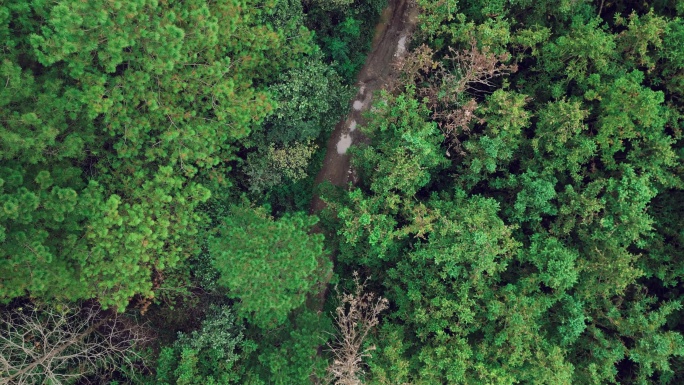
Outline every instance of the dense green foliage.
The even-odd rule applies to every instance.
[[[268,92],[255,84],[274,78],[274,73],[297,66],[303,54],[313,50],[306,30],[292,40],[287,30],[276,30],[262,21],[269,16],[261,1],[215,3],[201,0],[172,3],[139,0],[122,2],[98,1],[93,2],[65,1],[55,3],[12,1],[2,4],[0,32],[4,42],[1,74],[6,80],[0,98],[3,125],[1,145],[2,231],[3,248],[0,266],[0,297],[7,299],[27,294],[71,299],[96,297],[104,304],[124,307],[133,294],[152,295],[151,271],[173,266],[196,252],[195,230],[201,217],[194,209],[209,198],[211,188],[226,188],[225,176],[236,145],[274,107]]]
[[[274,110],[265,120],[257,132],[250,138],[255,150],[248,155],[244,170],[248,178],[247,184],[251,192],[258,196],[283,184],[297,182],[310,176],[307,169],[311,159],[318,147],[317,140],[335,125],[346,102],[351,96],[349,88],[342,85],[342,79],[331,67],[324,64],[317,58],[304,63],[302,68],[295,68],[280,76],[269,88],[272,97],[276,103]]]
[[[333,67],[348,83],[353,83],[357,73],[363,65],[366,53],[370,48],[371,39],[373,35],[378,16],[387,3],[387,0],[315,0],[311,2],[320,6],[310,8],[307,14],[306,23],[316,34],[317,40],[327,60],[333,61]]]
[[[249,370],[241,380],[241,384],[260,385],[286,385],[294,383],[304,384],[310,382],[312,375],[322,378],[327,365],[326,358],[316,354],[317,350],[330,336],[333,331],[329,317],[323,314],[309,310],[303,307],[294,311],[286,322],[280,327],[265,333],[260,330],[252,330],[253,335],[247,334],[253,340],[258,342],[259,348],[251,354],[244,357]]]
[[[684,380],[684,340],[681,320],[682,242],[681,191],[684,187],[681,136],[681,88],[676,85],[681,74],[684,41],[679,31],[683,22],[667,9],[631,9],[607,3],[600,19],[591,3],[485,2],[424,2],[419,34],[431,48],[420,60],[436,63],[447,70],[433,72],[430,65],[422,67],[417,85],[407,84],[399,95],[378,103],[366,130],[372,144],[356,148],[354,162],[361,173],[359,186],[345,195],[328,195],[339,230],[340,275],[364,265],[393,306],[376,341],[381,346],[371,363],[369,383],[456,384],[534,384],[678,383]],[[448,48],[477,52],[510,53],[519,71],[505,78],[485,83],[470,75],[467,60],[451,69]],[[449,106],[455,115],[444,114],[443,107],[453,79],[450,71],[476,85]],[[476,119],[447,120],[460,112],[473,114]],[[457,127],[440,140],[438,128]]]
[[[334,354],[323,347],[335,331],[330,313],[339,303],[322,289],[333,282],[343,287],[362,274],[366,288],[390,304],[362,348],[371,353],[357,364],[364,384],[684,384],[684,2],[676,0],[646,2],[583,0],[416,0],[420,14],[407,59],[392,64],[399,75],[379,93],[359,130],[368,138],[349,149],[357,183],[346,188],[313,185],[335,123],[344,115],[355,89],[351,86],[366,57],[384,0],[92,0],[6,0],[0,4],[0,299],[0,310],[45,309],[78,303],[73,312],[80,317],[91,304],[105,315],[123,311],[121,324],[153,338],[144,355],[126,368],[97,367],[87,373],[94,382],[157,384],[304,384],[323,377]],[[328,204],[319,218],[306,214],[315,190]],[[87,321],[81,329],[100,337],[104,323]],[[2,330],[21,330],[26,321],[2,319]],[[44,311],[35,317],[50,324],[54,317]],[[76,364],[58,370],[78,373]],[[129,343],[125,357],[136,357]]]
[[[354,15],[365,24],[366,42],[354,47],[355,66],[361,62],[379,6],[366,6],[360,17],[347,0],[304,5],[292,0],[168,1],[147,0],[86,2],[66,0],[57,2],[9,1],[0,4],[0,72],[4,80],[0,95],[0,301],[11,307],[28,300],[39,303],[88,299],[123,312],[129,305],[150,316],[157,326],[187,330],[173,345],[162,349],[153,383],[241,383],[246,377],[287,383],[289,374],[309,375],[303,364],[323,339],[327,318],[317,314],[314,321],[302,307],[307,295],[331,269],[323,250],[322,235],[308,235],[317,219],[287,210],[307,208],[327,137],[344,110],[351,92],[330,62],[330,55],[319,50],[308,21],[330,13]],[[208,312],[200,330],[191,332],[207,305],[183,315],[187,308],[197,307],[205,293],[211,301],[221,297],[234,299],[237,314],[247,317],[248,335],[262,343],[241,342],[240,323],[228,308]],[[281,340],[290,338],[300,346],[283,356],[291,361],[274,365]],[[326,39],[360,37],[358,30],[325,30]],[[261,329],[281,325],[279,340],[263,338]],[[267,209],[242,202],[242,192],[258,204],[273,203],[275,219]],[[244,369],[237,356],[266,370]],[[173,335],[175,330],[161,330],[160,336]]]
[[[164,347],[160,355],[156,372],[155,384],[166,385],[170,384],[185,385],[213,385],[237,383],[238,376],[234,366],[239,357],[240,348],[248,348],[247,344],[243,339],[242,327],[236,324],[236,319],[229,307],[217,308],[211,310],[200,329],[192,332],[188,335],[180,333],[175,343],[170,347]]]
[[[300,213],[273,220],[264,209],[255,209],[244,207],[235,207],[230,210],[220,226],[218,235],[209,240],[209,249],[215,267],[219,273],[218,284],[227,288],[229,296],[241,299],[239,311],[249,319],[253,324],[264,327],[272,327],[284,322],[291,310],[302,305],[312,287],[317,284],[330,268],[326,262],[323,252],[323,237],[319,234],[310,235],[306,233],[316,222],[313,217],[308,217]]]

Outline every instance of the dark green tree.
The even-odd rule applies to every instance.
[[[239,383],[239,361],[241,353],[245,354],[249,353],[249,343],[244,341],[243,328],[238,322],[230,307],[213,307],[199,329],[188,334],[179,333],[178,338],[171,347],[163,347],[158,360],[154,383],[166,385],[223,385]]]

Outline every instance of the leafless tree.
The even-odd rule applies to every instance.
[[[443,69],[444,73],[442,74],[443,84],[447,86],[447,90],[452,90],[457,93],[461,92],[478,93],[484,93],[497,85],[492,79],[517,71],[517,65],[514,64],[510,65],[503,64],[511,58],[508,53],[497,55],[491,52],[488,47],[477,48],[477,43],[473,40],[469,49],[457,51],[450,47],[448,48],[451,53],[444,58],[451,63],[452,70],[448,72],[448,68]]]
[[[81,307],[72,305],[51,306],[27,306],[10,311],[0,317],[0,385],[49,384],[58,385],[94,373],[103,368],[120,368],[124,366],[132,367],[139,358],[134,351],[135,347],[146,341],[142,328],[130,320],[113,311],[104,311],[94,304]]]
[[[354,275],[355,289],[353,293],[339,294],[340,304],[337,308],[334,318],[338,330],[333,342],[327,345],[333,354],[333,360],[327,369],[328,375],[328,382],[337,385],[362,385],[363,369],[363,359],[370,356],[370,352],[374,350],[374,346],[363,348],[364,341],[370,332],[378,325],[380,313],[389,307],[386,298],[378,297],[373,293],[364,293],[365,283],[360,283],[358,275],[355,271]]]

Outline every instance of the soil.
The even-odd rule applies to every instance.
[[[326,180],[336,186],[347,186],[356,182],[354,172],[350,166],[350,157],[347,150],[351,144],[368,141],[356,127],[366,124],[362,114],[370,107],[374,93],[382,89],[395,74],[393,70],[393,62],[406,54],[406,48],[417,22],[418,8],[412,5],[412,0],[390,0],[388,5],[383,12],[379,22],[376,27],[371,50],[362,69],[357,76],[356,86],[358,91],[354,99],[350,100],[350,113],[337,124],[327,143],[327,150],[323,165],[315,180],[316,186]],[[325,203],[317,196],[313,197],[309,211],[313,214],[318,212],[325,208]]]
[[[417,21],[418,8],[412,4],[413,0],[389,0],[389,4],[383,11],[379,22],[376,26],[371,50],[362,69],[357,76],[356,86],[359,91],[350,102],[350,112],[336,126],[328,141],[324,163],[315,180],[316,186],[325,181],[337,186],[351,186],[357,181],[350,163],[350,156],[346,150],[354,143],[367,142],[367,138],[356,128],[365,124],[362,113],[369,109],[375,92],[380,90],[396,76],[393,63],[404,55]],[[332,277],[331,269],[319,285],[316,294],[308,298],[307,305],[310,309],[322,312],[329,289],[329,282]],[[314,194],[309,213],[314,214],[325,208],[325,202]],[[321,356],[324,346],[320,345],[317,350],[317,355]],[[312,384],[320,383],[319,379],[312,375]],[[329,254],[330,261],[334,264],[336,256]],[[320,232],[321,228],[315,227],[314,232]]]
[[[383,11],[379,22],[376,26],[371,50],[362,69],[357,76],[356,86],[359,91],[350,102],[350,112],[336,126],[328,141],[326,154],[323,165],[315,181],[316,186],[325,181],[337,186],[349,186],[355,184],[357,180],[350,164],[350,156],[346,150],[354,143],[367,142],[367,138],[356,128],[365,124],[362,114],[369,109],[375,92],[381,90],[397,75],[393,69],[393,63],[404,55],[417,22],[418,8],[412,4],[413,0],[389,0],[389,4]],[[328,293],[328,283],[332,277],[332,271],[329,271],[326,278],[320,284],[317,294],[309,297],[307,303],[308,308],[321,312]],[[325,208],[325,203],[315,194],[310,205],[310,214],[316,214]],[[318,346],[317,355],[322,353],[323,346]],[[320,382],[312,375],[312,384]],[[328,256],[334,264],[334,254]],[[315,228],[314,232],[320,232],[321,228]]]

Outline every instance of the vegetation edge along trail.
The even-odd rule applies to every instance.
[[[376,27],[371,50],[361,70],[358,74],[355,86],[358,90],[350,102],[351,111],[337,123],[328,141],[324,162],[315,180],[315,187],[326,181],[335,186],[346,186],[350,183],[355,184],[355,175],[350,163],[350,155],[346,150],[351,144],[368,141],[357,128],[365,123],[363,115],[371,106],[373,94],[382,89],[396,74],[392,64],[406,55],[408,43],[417,23],[418,7],[410,0],[390,0],[383,12]],[[316,295],[316,304],[312,306],[318,310],[323,308],[332,271],[321,283],[321,289]],[[318,194],[314,194],[310,205],[310,214],[317,214],[326,207],[325,203]],[[334,255],[329,255],[330,260],[334,263]],[[321,231],[317,225],[314,231]]]

